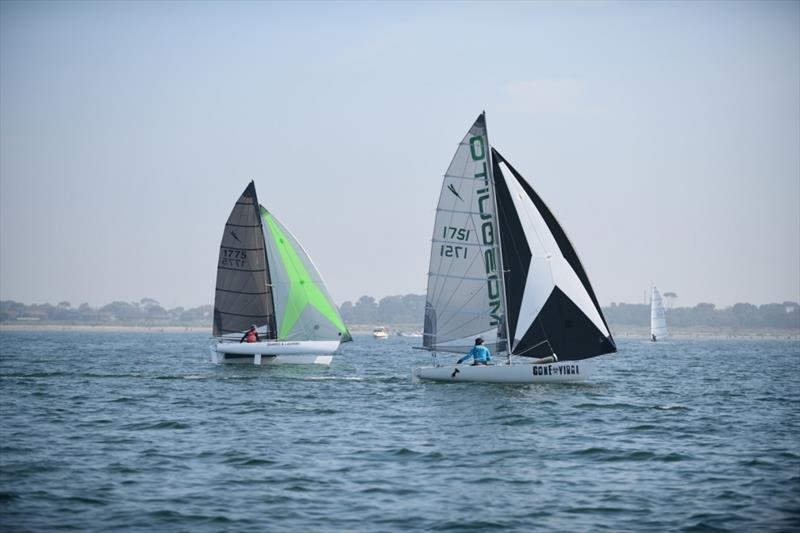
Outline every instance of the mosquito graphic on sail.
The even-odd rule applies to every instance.
[[[590,376],[595,356],[616,352],[616,347],[588,278],[574,248],[552,213],[529,184],[488,141],[485,116],[481,114],[461,142],[445,174],[436,213],[431,250],[423,339],[423,348],[433,352],[435,365],[413,369],[415,378],[424,380],[502,382],[524,383],[584,380]],[[472,345],[475,337],[481,337],[492,352],[506,352],[506,363],[486,366],[438,365],[437,352],[465,353]]]
[[[330,364],[333,355],[341,342],[350,341],[351,337],[313,262],[297,240],[269,211],[259,204],[254,183],[250,182],[236,203],[226,223],[219,252],[212,335],[221,339],[212,350],[212,361],[217,362],[245,362],[277,364]],[[241,342],[250,326],[256,326],[259,342]]]

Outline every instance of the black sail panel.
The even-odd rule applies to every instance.
[[[532,325],[515,347],[515,354],[530,357],[545,357],[555,353],[560,360],[578,360],[617,351],[614,342],[610,335],[607,337],[595,327],[591,321],[575,303],[557,287],[555,287]]]
[[[275,338],[275,316],[264,237],[254,183],[251,181],[236,203],[226,223],[220,246],[218,262],[214,311],[213,332],[214,336],[243,332],[253,325],[262,328],[266,327],[265,338]]]
[[[496,152],[493,148],[493,170],[498,216],[498,226],[502,248],[502,253],[507,309],[506,319],[509,331],[514,332],[517,328],[519,313],[526,284],[529,267],[531,260],[531,251],[515,207],[498,162]],[[513,332],[510,340],[512,353],[514,347]]]
[[[509,326],[514,354],[537,357],[555,352],[560,359],[571,360],[590,357],[616,351],[616,347],[589,280],[573,246],[549,209],[529,184],[496,150],[492,149],[505,273]]]

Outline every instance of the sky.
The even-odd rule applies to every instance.
[[[255,181],[260,201],[297,236],[317,265],[335,301],[425,292],[433,220],[443,175],[461,139],[480,111],[486,110],[489,139],[549,205],[576,247],[601,304],[641,302],[651,283],[678,294],[674,306],[800,301],[800,2],[210,2],[0,2],[0,298],[32,303],[87,302],[93,306],[152,297],[168,308],[213,303],[219,241],[227,215],[250,179]]]

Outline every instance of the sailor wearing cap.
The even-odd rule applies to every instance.
[[[468,354],[458,360],[457,365],[472,358],[473,360],[472,365],[488,365],[488,363],[492,358],[489,349],[483,346],[484,340],[479,337],[475,340],[475,344]]]

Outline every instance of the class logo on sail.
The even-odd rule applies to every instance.
[[[453,184],[451,184],[448,186],[448,190],[452,193],[460,200],[463,202],[463,198],[460,195],[456,190]]]

